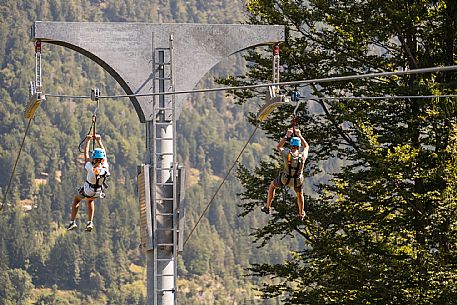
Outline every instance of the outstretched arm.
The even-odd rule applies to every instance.
[[[101,136],[97,134],[96,136],[96,140],[97,142],[100,147],[101,148],[106,151],[106,150],[102,142],[101,137]]]
[[[299,138],[300,138],[302,146],[305,148],[309,146],[305,139],[304,138],[301,134],[300,130],[296,130],[296,133]]]
[[[281,139],[277,146],[277,148],[279,151],[283,150],[283,147],[288,137],[289,138],[293,133],[293,132],[290,128],[288,131],[287,129],[286,135],[282,138]]]
[[[86,138],[85,146],[84,150],[85,164],[88,162],[90,162],[89,149],[90,141],[92,137],[91,135],[87,135]]]

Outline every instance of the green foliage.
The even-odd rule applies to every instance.
[[[14,287],[9,277],[8,273],[2,272],[0,274],[0,304],[3,305],[10,305],[14,304],[13,298],[15,293]]]
[[[32,294],[32,290],[34,287],[32,280],[29,274],[25,271],[21,269],[13,269],[8,271],[8,275],[12,285],[14,288],[14,292],[12,296],[9,300],[13,300],[15,304],[24,304],[28,301]]]
[[[281,297],[285,304],[455,304],[456,271],[453,265],[457,257],[455,224],[457,220],[454,191],[456,167],[455,158],[456,109],[454,98],[430,99],[409,98],[370,100],[325,99],[307,102],[299,111],[297,125],[311,145],[310,156],[306,174],[320,184],[317,195],[306,198],[307,220],[303,225],[293,219],[293,198],[286,194],[283,205],[277,198],[271,220],[267,226],[259,228],[253,235],[261,245],[271,245],[276,237],[302,236],[306,241],[295,249],[294,256],[278,264],[257,264],[252,267],[253,273],[269,281],[261,289],[264,298]],[[281,61],[284,67],[283,80],[311,79],[396,70],[399,66],[406,69],[455,64],[457,35],[456,29],[457,11],[455,1],[303,1],[247,1],[251,24],[284,24],[286,28],[286,43],[282,46]],[[311,84],[305,89],[317,97],[338,96],[427,95],[453,93],[456,85],[454,72]],[[242,194],[244,215],[249,215],[265,201],[265,188],[275,175],[279,167],[277,155],[271,155],[269,159],[253,168],[241,167],[238,174],[245,190]],[[222,83],[234,85],[267,81],[271,73],[270,53],[251,51],[245,59],[251,62],[248,77],[226,78]],[[278,140],[290,123],[291,105],[280,108],[261,126],[271,138]],[[334,173],[326,173],[331,180],[323,180],[316,165],[336,160],[341,162]],[[240,102],[256,96],[257,92],[237,92]]]
[[[49,97],[38,109],[25,142],[7,201],[7,209],[0,216],[0,270],[22,270],[28,274],[36,288],[28,303],[37,304],[145,304],[145,272],[133,272],[130,267],[142,268],[145,264],[144,254],[139,251],[139,214],[136,194],[136,167],[144,158],[145,127],[138,122],[137,114],[127,100],[102,100],[97,118],[98,130],[104,138],[112,171],[107,199],[96,202],[95,231],[90,234],[63,231],[67,224],[72,198],[85,178],[77,146],[88,130],[94,103],[87,100],[58,99]],[[0,189],[5,190],[26,126],[23,111],[28,99],[27,85],[33,76],[33,46],[29,38],[30,25],[37,20],[62,21],[93,21],[239,23],[244,18],[240,1],[143,1],[88,1],[16,1],[6,0],[0,6]],[[271,251],[253,247],[248,236],[250,229],[264,223],[264,215],[239,220],[238,194],[241,189],[239,182],[230,176],[191,239],[182,257],[183,277],[188,285],[202,286],[195,274],[217,279],[218,289],[215,293],[214,304],[247,303],[255,296],[238,287],[251,287],[251,277],[246,276],[244,269],[254,257],[268,261],[272,256],[279,260],[288,255],[288,241],[275,243]],[[246,119],[246,113],[255,109],[255,105],[237,105],[222,93],[194,95],[187,103],[178,123],[179,158],[195,176],[188,180],[185,202],[186,206],[185,235],[189,232],[228,169],[232,164],[252,129]],[[43,43],[42,68],[45,93],[82,95],[96,85],[106,94],[123,93],[115,81],[96,64],[83,56],[60,46]],[[199,86],[215,87],[214,78],[244,70],[241,57],[233,57],[211,71]],[[259,133],[240,161],[248,167],[254,167],[258,159],[263,158],[271,143]],[[11,302],[14,293],[10,278],[1,273],[0,302]],[[198,288],[186,292],[186,302],[195,303],[200,297]],[[83,226],[86,219],[85,203],[80,208],[79,226]]]
[[[80,279],[80,268],[81,254],[76,243],[77,239],[71,236],[67,235],[58,238],[57,242],[51,250],[49,256],[47,263],[48,271],[48,280],[51,285],[56,284],[59,288],[66,289],[75,289],[79,283]]]
[[[32,280],[29,274],[25,271],[21,269],[11,269],[6,272],[1,272],[0,279],[0,304],[4,305],[15,304],[27,304],[32,294],[32,290],[34,287]]]

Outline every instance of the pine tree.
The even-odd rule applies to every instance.
[[[50,285],[56,284],[59,288],[68,289],[76,289],[80,280],[80,269],[81,255],[77,245],[77,239],[69,234],[59,237],[59,238],[51,251],[47,262],[48,270],[47,280]]]
[[[5,270],[8,269],[9,265],[9,258],[7,248],[7,240],[6,240],[4,235],[3,235],[1,236],[0,237],[0,273]],[[0,222],[0,230],[3,232],[7,232],[5,223],[1,219]]]
[[[456,114],[455,101],[451,99],[421,99],[417,98],[368,100],[325,99],[326,96],[365,96],[446,94],[455,91],[455,72],[312,84],[307,89],[313,95],[323,99],[302,103],[296,125],[309,141],[311,149],[306,174],[311,177],[319,173],[318,163],[336,158],[346,162],[336,174],[328,173],[333,181],[321,184],[319,196],[307,197],[306,208],[310,220],[303,224],[293,219],[296,200],[286,194],[287,205],[280,204],[276,198],[275,209],[268,225],[256,231],[255,238],[265,245],[276,236],[294,235],[304,237],[305,243],[290,260],[278,265],[262,264],[251,268],[258,276],[281,279],[262,288],[264,297],[282,296],[287,304],[449,304],[454,302],[457,275],[452,263],[457,257],[454,225],[457,220],[454,198],[451,189],[456,183],[454,154]],[[247,2],[251,24],[284,24],[286,28],[286,43],[282,46],[283,80],[320,78],[396,70],[399,66],[407,69],[455,64],[457,13],[455,1],[358,1],[354,2],[326,1],[301,2],[260,0]],[[246,190],[243,194],[246,216],[265,202],[265,190],[279,168],[277,154],[252,170],[240,167],[239,176]],[[248,80],[224,81],[230,85],[253,81],[269,81],[271,54],[251,52],[247,59],[253,62]],[[272,114],[270,119],[261,125],[271,138],[278,140],[290,126],[293,106],[289,105]],[[241,92],[237,95],[243,100],[258,94]]]
[[[92,234],[87,234],[81,238],[80,237],[79,247],[81,255],[80,272],[79,290],[85,293],[91,294],[98,292],[93,291],[94,279],[95,272],[97,271],[97,250],[95,236]]]
[[[119,277],[119,274],[117,274],[115,265],[114,256],[109,247],[105,246],[100,250],[96,259],[96,268],[99,273],[102,277],[107,287],[113,283],[115,283],[115,279]]]
[[[32,290],[34,287],[32,280],[29,274],[25,271],[21,269],[12,269],[8,271],[9,278],[14,289],[14,293],[10,300],[14,300],[14,303],[19,305],[26,304],[32,295]]]
[[[19,208],[15,208],[11,216],[9,226],[9,233],[7,238],[8,242],[8,255],[11,268],[21,269],[26,267],[25,264],[28,259],[29,254],[31,249],[31,245],[28,239],[29,237],[25,229],[24,218],[23,214]]]
[[[14,303],[13,299],[14,291],[14,287],[11,281],[7,272],[1,272],[0,275],[0,305],[13,305]]]

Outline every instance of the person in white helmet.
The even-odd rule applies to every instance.
[[[268,190],[267,200],[266,205],[261,210],[267,214],[269,214],[271,209],[271,203],[275,195],[275,189],[279,187],[288,186],[294,188],[297,197],[298,213],[300,220],[303,220],[305,216],[304,203],[304,198],[302,190],[304,179],[303,174],[304,164],[308,156],[309,146],[299,130],[296,130],[296,136],[292,136],[294,131],[290,129],[286,133],[285,137],[282,138],[278,144],[277,147],[283,160],[283,170],[271,183]],[[290,138],[289,144],[291,148],[284,148],[284,143]]]
[[[88,219],[85,230],[90,232],[94,227],[93,223],[94,211],[94,200],[97,198],[105,198],[104,189],[106,186],[105,181],[110,175],[108,162],[106,156],[106,152],[101,139],[100,135],[96,135],[95,140],[101,148],[95,148],[92,154],[92,160],[89,155],[89,147],[90,141],[93,137],[90,135],[86,135],[86,142],[84,151],[85,161],[85,168],[87,172],[86,180],[83,186],[79,188],[78,193],[74,198],[72,205],[70,223],[67,228],[67,230],[73,230],[77,228],[77,225],[75,221],[81,200],[87,199]]]

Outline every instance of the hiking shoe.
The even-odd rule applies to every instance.
[[[75,221],[71,221],[67,228],[68,231],[76,229],[78,227]]]
[[[270,214],[270,208],[268,208],[265,206],[266,207],[262,207],[261,210],[263,212],[267,214]]]
[[[92,230],[94,227],[93,223],[90,221],[88,221],[86,226],[85,231],[89,231],[88,232],[92,231]]]

